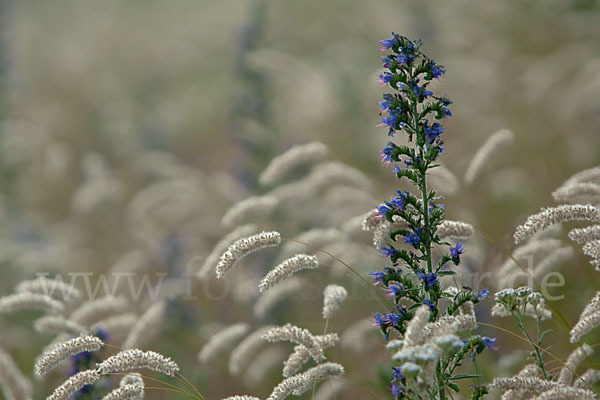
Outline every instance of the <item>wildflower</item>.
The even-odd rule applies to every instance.
[[[436,285],[438,281],[438,277],[437,274],[433,273],[417,273],[418,278],[422,280],[425,285],[426,289]]]
[[[440,78],[439,77],[445,73],[445,69],[441,66],[436,63],[437,62],[431,61],[429,65],[432,77],[436,79]]]
[[[397,147],[394,143],[390,142],[389,141],[387,145],[381,152],[381,159],[383,164],[387,166],[388,165],[395,160],[392,158]]]
[[[431,312],[432,311],[436,309],[436,308],[434,304],[432,303],[430,299],[426,298],[424,299],[423,299],[422,303],[428,306]]]
[[[497,339],[496,338],[482,337],[482,341],[483,343],[486,347],[492,349]]]
[[[388,245],[387,247],[383,247],[381,248],[382,254],[386,257],[391,257],[395,256],[398,252],[399,251],[392,246],[393,245]]]
[[[454,247],[450,247],[449,250],[451,255],[454,260],[459,260],[461,253],[462,255],[464,251],[463,244],[462,242],[457,242],[457,243]]]
[[[484,289],[480,291],[477,294],[478,299],[486,299],[488,296],[490,292],[488,289]]]
[[[394,297],[394,298],[401,294],[404,289],[403,287],[395,284],[392,284],[388,286],[388,296],[390,297]]]
[[[407,233],[404,237],[404,242],[409,244],[416,248],[417,248],[421,240],[420,233],[420,229],[416,228],[411,234],[411,232]]]
[[[394,79],[394,75],[388,72],[384,72],[379,75],[379,83],[381,83],[381,87],[385,86],[385,85],[390,83]]]
[[[385,51],[393,47],[396,42],[395,36],[391,38],[384,39],[378,42],[382,45],[382,48],[379,50],[381,51]]]
[[[404,388],[400,386],[394,382],[392,382],[392,385],[390,389],[392,393],[393,396],[396,397],[400,396],[403,392],[404,394]]]
[[[435,139],[437,139],[444,131],[444,130],[443,126],[436,122],[430,126],[428,125],[428,121],[425,121],[425,128],[426,139],[429,143],[433,143]]]
[[[382,282],[385,277],[386,276],[384,272],[380,271],[370,272],[369,274],[374,281],[375,281],[374,285],[377,285]]]

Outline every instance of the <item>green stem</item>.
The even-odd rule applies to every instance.
[[[537,342],[534,342],[527,329],[525,326],[522,316],[523,315],[517,312],[517,316],[514,312],[513,315],[518,321],[518,325],[521,330],[526,336],[532,346],[534,350],[536,362],[540,368],[542,372],[545,380],[549,379],[546,371],[545,370],[544,363],[541,354],[539,350],[540,346]]]

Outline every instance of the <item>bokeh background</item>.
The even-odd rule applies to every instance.
[[[513,227],[540,207],[554,204],[550,193],[574,172],[600,164],[600,5],[594,0],[429,1],[308,0],[293,2],[262,0],[28,1],[0,2],[0,295],[9,294],[20,280],[34,278],[36,273],[92,272],[94,277],[121,268],[166,274],[175,282],[188,267],[198,264],[231,228],[221,226],[221,216],[238,200],[268,192],[257,184],[257,176],[273,157],[294,145],[318,140],[330,148],[329,158],[362,171],[372,186],[310,198],[310,206],[293,204],[260,223],[263,228],[280,230],[289,237],[313,227],[333,227],[374,207],[397,188],[392,175],[379,165],[378,152],[387,141],[385,128],[377,128],[380,61],[378,41],[394,32],[423,40],[425,53],[448,69],[437,89],[453,100],[453,117],[446,122],[444,164],[458,179],[447,199],[447,216],[474,223],[472,271],[491,271],[511,252]],[[275,253],[248,259],[229,285],[213,281],[201,283],[196,300],[164,295],[170,305],[159,333],[145,346],[172,356],[210,399],[242,392],[265,397],[281,378],[280,363],[292,347],[281,345],[263,357],[263,365],[249,365],[239,377],[227,372],[227,353],[204,365],[195,357],[209,336],[240,320],[255,328],[267,323],[292,322],[317,331],[323,330],[319,293],[325,285],[334,281],[349,288],[351,298],[327,329],[341,333],[379,309],[370,292],[342,271],[315,274],[303,289],[260,322],[251,311],[258,292],[248,289],[278,259]],[[389,357],[376,331],[356,348],[334,348],[329,358],[345,365],[350,379],[384,399]],[[35,357],[54,337],[31,328],[37,312],[0,316],[0,345],[11,353],[28,377]],[[551,303],[572,325],[598,286],[600,279],[578,248],[573,259],[556,268],[566,275],[565,299]],[[500,340],[481,368],[484,378],[514,372],[522,365],[527,345],[500,331],[482,330]],[[482,176],[472,186],[460,183],[470,160],[488,136],[500,129],[512,129],[517,140],[491,160]],[[339,255],[363,274],[384,266],[368,236],[357,236],[354,250],[338,247]],[[563,358],[571,351],[564,323],[554,322],[553,352]],[[66,375],[58,373],[35,383],[35,398],[43,399]],[[364,391],[348,386],[339,399],[369,398]],[[167,393],[148,391],[147,398],[183,398]],[[149,302],[131,300],[131,310],[142,312]],[[481,318],[487,321],[492,301],[486,302]]]

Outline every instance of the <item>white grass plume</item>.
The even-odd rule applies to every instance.
[[[153,351],[144,351],[137,349],[124,350],[104,360],[103,362],[96,365],[98,373],[105,374],[115,372],[124,372],[139,369],[147,369],[165,374],[173,377],[179,370],[178,365],[171,359]]]
[[[323,292],[324,298],[324,304],[322,312],[324,319],[331,318],[339,309],[343,303],[347,296],[347,290],[343,287],[335,284],[331,284],[326,287]]]
[[[231,353],[228,365],[229,372],[233,375],[238,375],[249,363],[253,357],[264,343],[263,335],[275,327],[273,326],[265,326],[258,329],[249,335],[235,347]]]
[[[78,335],[87,333],[88,331],[85,327],[75,322],[60,316],[48,315],[49,316],[44,316],[34,321],[34,325],[35,329],[39,332],[52,333],[64,333],[72,335]]]
[[[284,325],[284,326],[272,328],[262,336],[264,340],[270,342],[289,341],[298,344],[300,344],[307,348],[310,355],[317,363],[326,360],[323,351],[316,338],[306,329],[288,324]]]
[[[261,233],[240,239],[231,244],[225,252],[221,256],[215,270],[216,272],[217,278],[223,278],[230,269],[241,259],[249,254],[250,254],[264,248],[278,246],[281,242],[281,237],[279,233],[274,231],[268,232],[261,232]]]
[[[474,229],[472,225],[465,222],[459,221],[444,220],[438,227],[436,232],[438,236],[442,239],[449,238],[468,238],[474,234]]]
[[[491,157],[502,148],[506,146],[514,141],[514,133],[508,130],[499,130],[490,136],[475,154],[470,163],[464,176],[464,182],[468,185],[472,184],[476,180],[483,170]]]
[[[230,347],[247,333],[250,327],[245,323],[237,323],[213,335],[203,347],[198,356],[200,362],[206,363],[212,360],[222,351]]]
[[[60,279],[51,279],[41,276],[35,279],[20,282],[15,288],[15,292],[19,293],[26,292],[41,294],[51,296],[60,292],[65,300],[76,299],[81,298],[81,292],[76,288],[71,285],[67,284]]]
[[[264,196],[255,196],[247,198],[235,204],[226,212],[221,221],[223,226],[231,227],[244,221],[251,217],[259,217],[266,216],[273,212],[275,208],[279,205],[279,200],[275,197],[266,195]]]
[[[50,296],[28,292],[19,293],[13,294],[0,298],[0,314],[8,314],[23,310],[29,310],[33,309],[40,310],[52,313],[59,313],[63,311],[64,307],[63,303],[50,297]]]
[[[593,353],[593,349],[587,344],[583,344],[582,346],[577,348],[570,354],[561,370],[558,378],[558,382],[567,385],[571,385],[574,377],[574,372],[577,368],[585,359]]]
[[[52,350],[41,355],[37,360],[35,364],[35,373],[40,376],[43,376],[58,366],[60,362],[73,355],[86,351],[91,352],[100,350],[104,344],[98,337],[90,335],[86,335],[82,336],[76,337],[65,342],[56,344]]]
[[[600,185],[594,183],[584,182],[573,182],[562,186],[555,190],[552,194],[553,199],[557,202],[564,203],[579,203],[593,201],[598,202],[600,199]]]
[[[529,216],[526,222],[518,227],[513,237],[516,244],[517,244],[527,239],[537,232],[545,229],[559,222],[576,220],[583,221],[600,222],[600,210],[588,204],[589,205],[564,205],[542,209],[539,213]]]
[[[340,378],[344,373],[344,368],[339,364],[327,362],[329,363],[320,364],[303,373],[298,374],[291,377],[287,378],[274,388],[267,400],[281,400],[287,398],[290,394],[301,395],[313,387],[316,382],[323,380]]]
[[[405,335],[404,336],[404,342],[406,347],[411,346],[415,346],[419,343],[421,338],[423,334],[423,329],[428,322],[430,316],[430,312],[428,306],[419,306],[416,310],[412,319],[408,323]]]
[[[233,395],[235,396],[231,396],[224,399],[222,400],[261,400],[257,397],[245,395]]]
[[[247,225],[243,225],[236,228],[217,243],[211,252],[206,258],[198,273],[198,277],[201,279],[205,279],[208,275],[215,267],[219,261],[220,256],[236,241],[240,239],[251,235],[256,232],[256,226],[249,224]]]
[[[119,313],[125,310],[128,305],[128,302],[126,298],[122,296],[106,296],[97,299],[84,302],[80,307],[73,311],[69,319],[73,321],[86,326],[98,321],[103,318]]]
[[[289,377],[297,373],[310,358],[310,354],[307,348],[302,345],[296,345],[293,352],[284,362],[283,377]],[[339,340],[339,336],[336,334],[327,334],[325,335],[317,335],[315,338],[322,350],[335,346]]]
[[[591,386],[597,383],[600,378],[600,370],[594,369],[588,369],[585,373],[575,380],[573,387],[580,388],[587,388],[589,384]]]
[[[255,317],[262,320],[266,318],[271,310],[281,301],[285,298],[290,296],[302,289],[303,283],[301,280],[292,278],[285,281],[268,291],[260,295],[260,296],[254,305],[253,310]]]
[[[143,383],[136,383],[123,385],[113,390],[101,399],[104,400],[116,400],[139,399],[144,399],[144,387]]]
[[[315,269],[319,267],[318,261],[316,256],[304,254],[297,254],[294,256],[287,259],[278,265],[267,274],[262,280],[259,285],[259,291],[263,292],[268,289],[273,287],[288,278],[295,273],[301,270],[308,269]]]
[[[148,309],[139,319],[129,332],[125,341],[122,347],[126,349],[140,346],[141,344],[150,340],[152,336],[159,328],[165,312],[166,304],[164,301],[153,302]]]
[[[0,387],[4,396],[8,400],[32,400],[32,387],[29,381],[19,369],[12,357],[0,346]]]
[[[62,384],[54,390],[54,392],[45,400],[67,400],[75,393],[86,385],[93,384],[100,379],[101,375],[97,370],[84,370],[70,377]]]
[[[264,186],[271,185],[281,180],[293,170],[301,166],[305,166],[321,162],[328,155],[328,147],[319,142],[312,142],[302,145],[298,145],[293,147],[284,153],[273,159],[259,177],[259,183]]]
[[[291,240],[286,242],[282,247],[280,253],[280,258],[288,258],[307,249],[319,248],[323,248],[328,245],[335,242],[343,241],[348,239],[346,235],[338,230],[333,228],[316,228],[304,232],[298,235]],[[314,247],[307,247],[307,244]]]
[[[92,329],[102,329],[110,333],[111,339],[122,338],[126,338],[129,333],[134,325],[138,322],[138,316],[133,313],[123,313],[125,314],[118,315],[111,317],[106,318],[99,321],[92,325]]]
[[[600,240],[600,225],[593,225],[583,228],[576,228],[570,231],[568,235],[569,238],[579,244],[583,245],[588,242],[598,240]]]

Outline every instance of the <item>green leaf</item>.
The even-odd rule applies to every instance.
[[[454,275],[458,274],[454,271],[447,270],[449,271],[440,271],[436,274],[439,276],[446,276]]]
[[[447,379],[452,380],[468,379],[473,378],[479,378],[480,376],[481,375],[465,374],[458,374],[460,375],[455,375]]]

